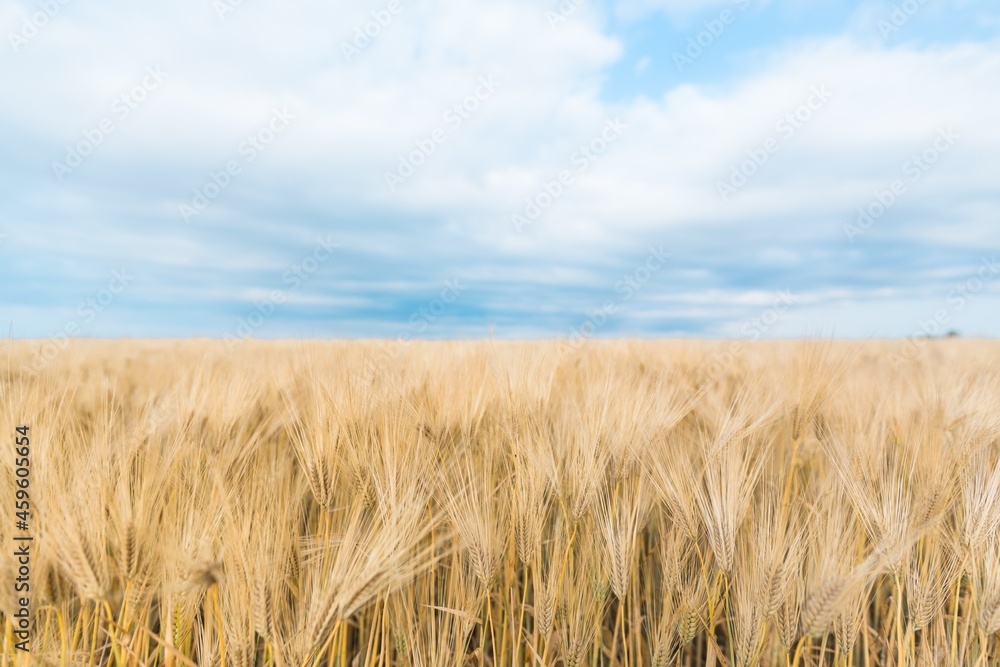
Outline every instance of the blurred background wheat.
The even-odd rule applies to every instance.
[[[738,346],[723,342],[589,342],[576,348],[556,343],[270,343],[74,341],[40,372],[24,371],[37,343],[5,341],[0,357],[0,435],[12,443],[0,461],[0,617],[4,626],[2,665],[248,665],[365,667],[769,665],[996,665],[1000,656],[1000,346],[990,342],[939,340],[914,349],[901,343],[779,342]],[[32,426],[33,549],[31,654],[14,650],[14,433],[19,424]]]

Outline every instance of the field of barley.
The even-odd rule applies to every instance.
[[[3,665],[454,667],[965,665],[1000,665],[1000,343],[936,339],[922,342],[791,341],[760,343],[662,341],[413,343],[341,342],[77,341],[42,357],[37,341],[5,341],[0,346],[0,611]],[[30,591],[17,593],[16,535],[31,535]],[[18,426],[30,432],[29,483],[16,473]],[[30,496],[28,530],[16,528],[17,501]],[[28,630],[17,615],[24,595],[31,595]]]

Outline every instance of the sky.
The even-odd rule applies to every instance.
[[[828,1],[824,0],[351,0],[347,2],[207,0],[160,3],[0,0],[0,312],[9,337],[445,338],[658,337],[778,338],[802,336],[915,337],[958,331],[964,336],[1000,336],[1000,6],[993,0]]]

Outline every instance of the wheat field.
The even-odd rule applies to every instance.
[[[467,665],[518,666],[1000,665],[1000,344],[986,341],[932,340],[919,342],[790,341],[762,343],[653,341],[392,343],[362,342],[76,341],[45,355],[39,342],[5,341],[0,352],[0,531],[0,616],[4,629],[2,665],[463,667]],[[23,425],[30,428],[30,624],[20,635],[15,509],[19,488],[14,444]]]

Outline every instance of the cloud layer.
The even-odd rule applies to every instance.
[[[1000,11],[968,1],[951,8],[969,27],[953,26],[932,3],[857,4],[832,21],[814,23],[780,3],[623,1],[619,3],[363,1],[344,8],[325,3],[179,2],[153,8],[116,1],[98,6],[53,0],[2,5],[0,27],[7,38],[0,73],[9,93],[0,104],[0,233],[2,299],[14,335],[49,337],[76,321],[81,335],[429,336],[503,336],[634,335],[789,336],[821,331],[852,336],[907,336],[927,329],[943,308],[948,316],[936,328],[978,335],[999,335],[1000,260],[1000,189],[993,174],[999,150]],[[114,270],[135,277],[97,309]],[[784,296],[789,305],[765,328],[748,325]],[[750,29],[767,24],[766,40]]]

